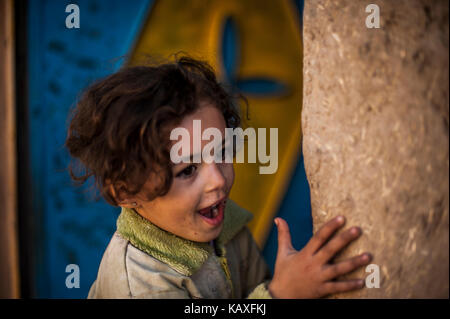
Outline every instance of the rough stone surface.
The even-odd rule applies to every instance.
[[[336,261],[367,251],[374,255],[373,263],[380,266],[380,287],[331,296],[338,298],[449,298],[449,109],[448,4],[447,0],[431,1],[421,0],[377,1],[380,11],[380,29],[369,29],[365,27],[367,1],[346,0],[342,1],[310,0],[305,2],[304,19],[304,98],[302,118],[304,162],[311,191],[312,212],[315,231],[332,217],[342,214],[347,217],[347,226],[358,225],[363,229],[363,236],[343,251]],[[349,279],[367,276],[363,268],[349,275]]]

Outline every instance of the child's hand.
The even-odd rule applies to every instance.
[[[288,225],[283,219],[279,218],[274,219],[278,229],[278,250],[274,275],[268,288],[273,297],[278,298],[318,298],[330,294],[362,288],[365,281],[360,279],[341,281],[332,281],[337,277],[348,273],[370,262],[371,258],[370,254],[366,253],[335,264],[328,263],[338,252],[360,236],[361,230],[357,227],[353,227],[338,235],[332,235],[345,224],[345,219],[341,216],[326,223],[312,238],[302,250],[298,251],[293,248]]]

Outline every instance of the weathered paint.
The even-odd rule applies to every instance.
[[[69,110],[74,104],[78,93],[93,80],[112,72],[122,64],[123,60],[113,63],[113,59],[126,54],[130,49],[151,2],[147,0],[130,1],[126,2],[118,0],[107,1],[89,0],[77,1],[80,11],[81,22],[79,29],[69,29],[65,27],[67,1],[54,1],[34,0],[29,2],[28,14],[29,54],[28,58],[29,70],[29,95],[30,135],[33,207],[37,222],[33,244],[35,248],[35,289],[34,296],[39,297],[80,298],[86,297],[91,284],[95,278],[98,266],[104,250],[114,230],[118,209],[107,205],[104,201],[92,202],[89,193],[74,189],[66,169],[69,158],[64,146],[67,118]],[[77,289],[67,289],[65,285],[65,266],[72,263],[78,264],[80,268],[81,287]]]
[[[131,64],[137,64],[146,60],[148,54],[154,57],[166,59],[175,52],[184,51],[194,56],[206,59],[218,73],[220,78],[234,89],[243,91],[249,101],[249,109],[241,105],[242,122],[246,127],[278,129],[278,170],[273,174],[259,174],[259,163],[235,163],[236,178],[230,197],[243,207],[254,213],[255,217],[249,225],[253,235],[260,247],[264,246],[273,220],[281,203],[296,165],[300,158],[301,132],[301,89],[302,84],[301,31],[298,10],[293,1],[265,2],[252,0],[230,1],[209,1],[195,0],[184,2],[167,0],[157,2],[144,27],[131,59]]]
[[[35,297],[84,298],[96,274],[101,257],[115,227],[115,222],[119,209],[107,205],[104,201],[92,202],[86,186],[85,193],[73,187],[67,172],[68,156],[63,146],[66,133],[68,111],[74,104],[78,93],[90,82],[117,69],[126,59],[116,61],[117,57],[131,53],[144,22],[152,17],[152,1],[78,1],[81,13],[81,28],[68,30],[64,27],[66,3],[57,1],[30,0],[28,21],[29,43],[29,101],[31,162],[33,199],[33,212],[37,218],[34,241],[35,253]],[[309,204],[309,191],[301,159],[294,174],[286,176],[286,184],[292,179],[287,193],[280,192],[281,205],[278,214],[291,222],[294,244],[300,248],[311,234],[311,220]],[[249,81],[235,82],[245,92],[261,97],[275,93],[282,87],[270,78],[253,77]],[[239,63],[236,44],[239,35],[230,23],[227,40],[222,39],[223,50],[228,49],[229,54],[221,53],[227,63],[226,71],[231,76]],[[73,262],[80,265],[81,289],[66,289],[65,284],[65,266]],[[265,257],[271,265],[276,255],[276,231],[272,229],[265,251]],[[301,11],[301,1],[295,1],[297,8]],[[259,29],[264,33],[266,25],[262,24]],[[267,228],[272,223],[268,219]]]

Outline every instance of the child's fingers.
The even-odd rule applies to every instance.
[[[343,226],[345,222],[345,218],[342,216],[338,216],[325,224],[325,225],[321,227],[304,248],[312,254],[315,254],[319,248],[323,245],[336,230]]]
[[[315,255],[315,257],[319,263],[323,264],[328,262],[332,258],[341,250],[345,247],[352,241],[359,237],[361,234],[361,229],[357,227],[353,227],[333,238],[321,248]]]
[[[328,281],[340,276],[348,273],[356,269],[369,263],[372,259],[370,254],[365,253],[358,256],[353,257],[333,265],[327,266],[323,272],[324,280]]]
[[[352,280],[340,281],[332,282],[328,282],[322,285],[322,286],[319,291],[320,291],[321,295],[325,296],[326,295],[344,292],[363,288],[365,284],[364,280],[360,279],[356,279]]]
[[[284,219],[278,217],[274,220],[277,226],[278,234],[278,255],[284,255],[294,250],[293,245],[292,247],[291,237],[288,224],[287,223]]]

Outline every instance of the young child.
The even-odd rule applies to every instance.
[[[171,130],[178,127],[186,129],[193,138],[194,120],[200,120],[202,129],[217,128],[224,136],[225,128],[236,128],[240,122],[231,97],[217,81],[214,73],[207,63],[184,56],[176,58],[174,62],[153,66],[128,67],[94,84],[85,91],[73,113],[66,143],[69,153],[82,164],[85,174],[77,175],[70,169],[72,177],[81,183],[93,176],[102,196],[111,204],[123,208],[116,224],[117,228],[102,258],[97,277],[87,298],[314,298],[363,287],[363,280],[334,281],[334,279],[368,263],[371,259],[369,253],[335,264],[329,263],[335,254],[360,235],[360,228],[352,228],[338,235],[333,235],[344,223],[344,217],[336,218],[324,225],[300,252],[292,247],[287,223],[281,218],[274,219],[278,229],[278,252],[273,279],[246,225],[252,215],[228,198],[234,179],[233,163],[203,160],[199,163],[174,163],[170,156],[170,149],[176,141],[169,139]],[[191,139],[182,147],[189,147],[191,155],[201,152],[208,142],[202,140],[200,144]]]

